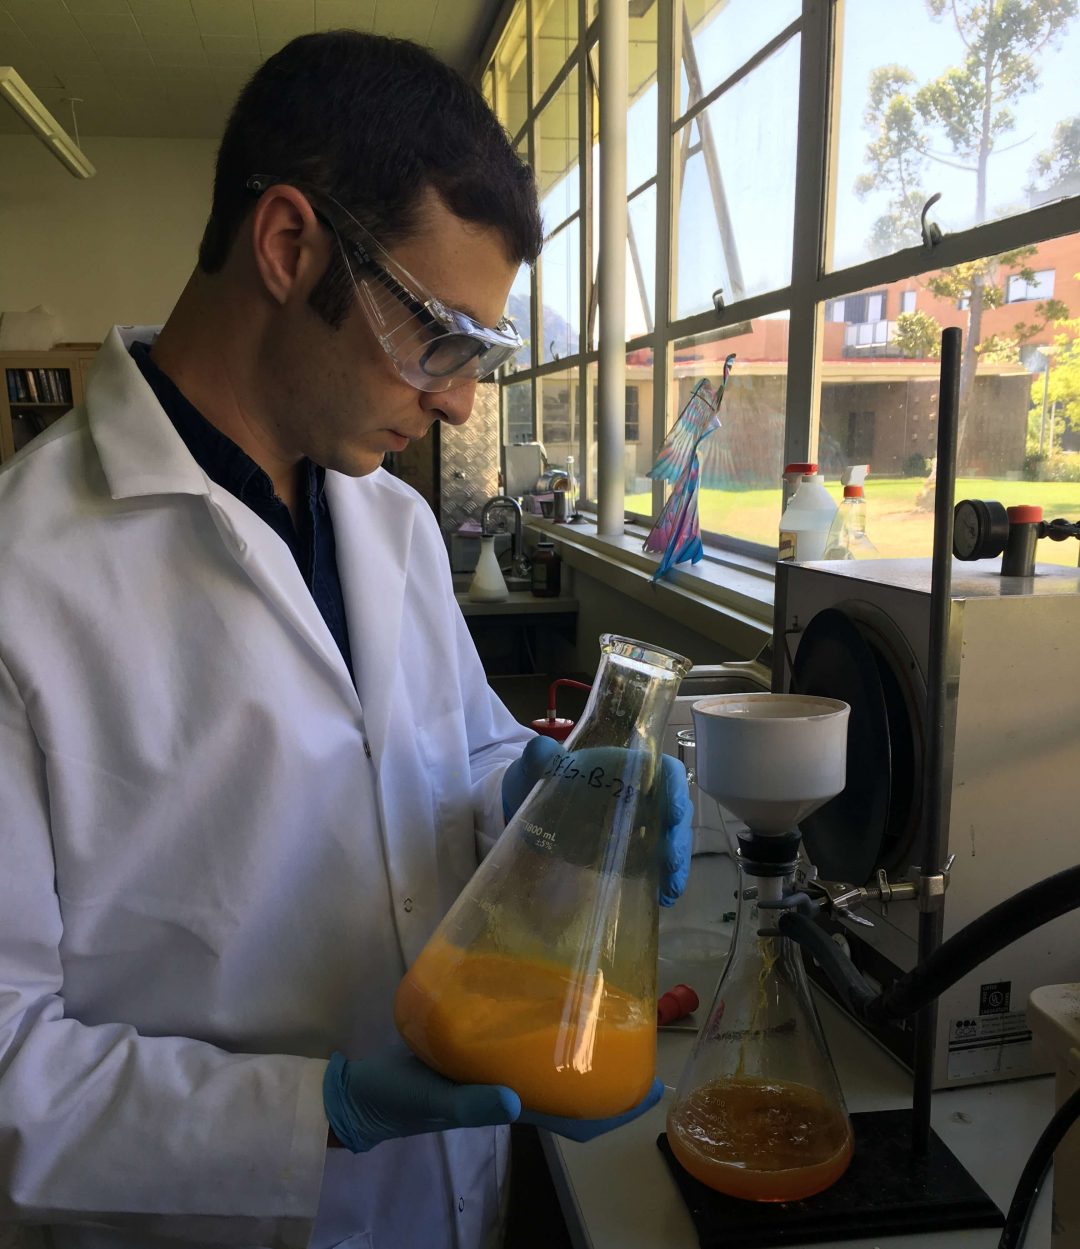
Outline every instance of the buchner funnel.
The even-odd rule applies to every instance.
[[[457,1081],[504,1084],[516,1090],[527,1109],[569,1117],[607,1117],[633,1107],[648,1092],[655,1070],[657,944],[662,734],[681,681],[692,665],[679,655],[626,638],[603,635],[602,658],[585,712],[544,778],[534,788],[401,983],[395,1002],[395,1020],[407,1044],[429,1065]]]
[[[698,784],[748,823],[750,831],[740,837],[738,911],[735,938],[711,1008],[680,1079],[667,1124],[668,1142],[681,1165],[701,1182],[729,1196],[756,1201],[795,1201],[825,1189],[843,1175],[852,1155],[852,1133],[843,1098],[810,994],[800,952],[775,926],[796,865],[799,837],[793,823],[842,790],[845,778],[847,705],[832,699],[762,693],[721,696],[694,703]]]

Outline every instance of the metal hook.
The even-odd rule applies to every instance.
[[[942,240],[943,232],[935,222],[927,222],[927,213],[934,204],[942,198],[942,194],[938,191],[928,199],[921,210],[920,222],[924,249],[931,252]]]
[[[714,309],[717,313],[721,313],[724,309],[725,303],[723,296],[723,287],[717,289],[712,293],[712,298]]]

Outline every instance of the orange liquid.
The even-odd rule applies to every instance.
[[[851,1125],[840,1108],[809,1087],[783,1081],[765,1082],[747,1077],[712,1082],[697,1090],[668,1117],[668,1141],[677,1160],[694,1177],[711,1188],[729,1196],[754,1201],[790,1201],[806,1198],[831,1186],[846,1170],[852,1155]]]
[[[472,954],[438,940],[427,945],[400,985],[395,999],[395,1021],[409,1047],[430,1066],[458,1082],[503,1084],[517,1092],[524,1106],[538,1112],[578,1118],[598,1118],[618,1114],[639,1102],[651,1085],[655,1068],[656,1026],[654,1003],[647,1004],[607,985],[600,973],[584,988],[574,983],[566,967],[496,954]]]

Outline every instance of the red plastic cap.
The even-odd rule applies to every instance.
[[[844,486],[844,498],[855,497],[864,497],[864,489],[862,485],[852,484]]]
[[[564,741],[576,725],[573,720],[555,717],[532,720],[529,727],[539,734],[550,737],[557,741]]]
[[[676,1021],[695,1011],[699,1004],[699,997],[692,988],[684,984],[678,984],[661,996],[657,1005],[657,1025],[665,1025]]]
[[[1036,505],[1015,505],[1007,508],[1007,513],[1010,524],[1033,523],[1041,522],[1043,518],[1043,507]]]
[[[817,463],[806,462],[804,463],[793,463],[785,466],[783,476],[794,475],[803,475],[817,472],[818,468]]]

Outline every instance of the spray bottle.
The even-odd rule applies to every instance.
[[[854,465],[846,468],[841,477],[844,489],[844,496],[836,512],[826,540],[825,559],[877,558],[879,553],[866,534],[866,506],[864,494],[864,482],[869,470],[869,465]]]

